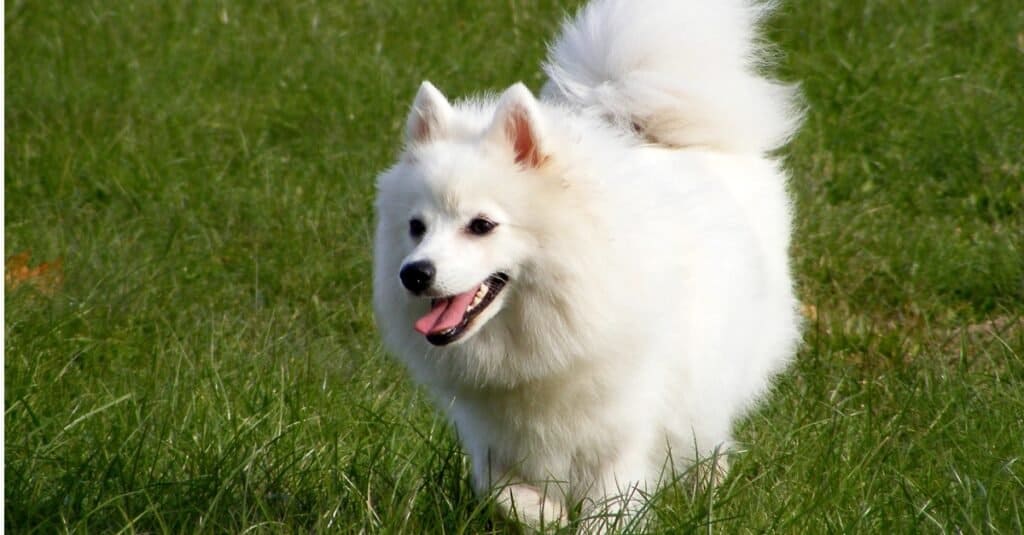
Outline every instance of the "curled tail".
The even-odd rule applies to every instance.
[[[763,44],[757,40],[756,27],[771,7],[751,0],[594,0],[564,24],[559,38],[552,44],[544,69],[550,79],[544,89],[544,95],[604,116],[623,127],[638,129],[650,140],[672,147],[704,146],[734,152],[766,152],[786,144],[800,122],[796,88],[773,80],[760,73],[766,61]]]

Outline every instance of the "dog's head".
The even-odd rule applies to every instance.
[[[549,201],[542,194],[547,157],[540,106],[526,87],[519,83],[503,93],[496,106],[470,102],[454,108],[434,86],[424,81],[416,97],[407,121],[406,147],[398,163],[379,178],[377,206],[378,222],[375,258],[378,312],[392,315],[400,308],[410,323],[404,328],[416,331],[434,346],[454,344],[472,337],[501,311],[509,294],[515,290],[536,240],[530,229],[535,206]],[[382,301],[392,309],[381,312]]]

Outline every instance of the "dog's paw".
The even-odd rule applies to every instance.
[[[612,533],[618,533],[624,530],[631,533],[645,531],[646,521],[645,515],[648,502],[648,495],[640,490],[635,484],[619,490],[621,494],[605,497],[584,499],[582,515],[579,519],[576,533],[582,535],[602,535]]]
[[[499,489],[495,497],[495,501],[503,516],[511,520],[517,521],[535,529],[556,528],[565,524],[567,516],[565,508],[559,499],[554,496],[548,496],[544,490],[526,484],[520,483],[507,485]]]

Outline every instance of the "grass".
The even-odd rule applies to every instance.
[[[383,2],[9,2],[5,3],[5,255],[31,250],[35,262],[63,258],[64,283],[50,295],[27,286],[5,291],[5,528],[11,532],[489,532],[506,528],[469,489],[467,464],[452,433],[379,346],[369,305],[373,178],[395,154],[405,112],[420,79],[430,79],[450,95],[501,89],[517,79],[539,88],[538,61],[567,4],[547,0]],[[738,426],[742,450],[727,481],[711,494],[670,487],[655,501],[653,529],[669,532],[1021,532],[1024,528],[1024,103],[1024,10],[1013,0],[928,2],[787,2],[770,23],[770,37],[780,45],[782,76],[802,83],[808,109],[806,125],[785,153],[798,203],[794,263],[809,319],[802,351],[767,403]]]

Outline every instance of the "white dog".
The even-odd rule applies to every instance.
[[[544,68],[550,78],[538,100],[520,83],[496,97],[484,96],[451,104],[431,83],[422,83],[408,119],[406,144],[397,163],[378,178],[374,303],[384,341],[448,414],[472,460],[475,487],[493,493],[506,513],[532,524],[559,522],[580,503],[585,514],[607,508],[628,518],[671,469],[682,470],[730,445],[732,423],[757,400],[793,353],[800,331],[787,254],[791,220],[785,173],[769,152],[785,144],[799,123],[794,89],[764,77],[755,27],[767,8],[745,0],[595,0],[564,26]]]

